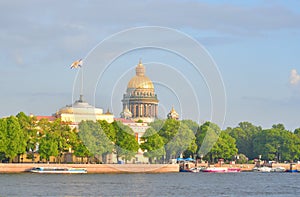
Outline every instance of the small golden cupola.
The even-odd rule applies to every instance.
[[[173,119],[178,120],[179,119],[179,115],[175,110],[173,106],[171,110],[167,115],[168,120],[169,119]]]

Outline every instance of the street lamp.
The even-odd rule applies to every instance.
[[[200,161],[202,164],[203,155],[202,153],[200,156]]]
[[[236,160],[236,164],[237,164],[239,159],[239,155],[237,155],[235,156]]]

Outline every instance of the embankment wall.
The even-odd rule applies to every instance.
[[[26,163],[8,164],[4,163],[0,163],[0,173],[21,173],[26,172],[28,171],[34,167],[66,167],[71,168],[69,167],[80,168],[86,168],[88,172],[89,173],[104,173],[102,174],[109,173],[166,173],[179,172],[179,165],[177,164],[48,164]]]

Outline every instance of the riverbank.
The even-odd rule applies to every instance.
[[[179,172],[179,165],[177,164],[51,164],[29,163],[14,163],[12,164],[0,163],[0,173],[21,173],[28,172],[31,168],[36,167],[50,167],[48,166],[55,167],[82,168],[86,168],[88,173],[110,174],[119,173],[170,173]]]

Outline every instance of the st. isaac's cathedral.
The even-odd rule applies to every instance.
[[[135,67],[136,74],[128,83],[126,92],[123,96],[122,102],[123,104],[123,110],[121,114],[121,118],[130,119],[134,121],[147,122],[145,123],[153,122],[158,116],[158,103],[159,101],[155,92],[154,86],[152,82],[145,74],[145,68],[140,60],[140,63]]]

